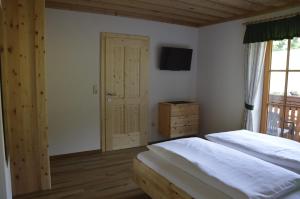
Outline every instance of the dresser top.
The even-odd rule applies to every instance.
[[[196,102],[188,101],[169,101],[167,102],[161,102],[161,104],[170,104],[175,105],[190,104],[198,104]]]

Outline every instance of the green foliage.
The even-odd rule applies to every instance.
[[[298,37],[296,37],[292,39],[291,42],[291,48],[294,49],[299,49],[300,47],[300,41]]]
[[[287,40],[283,40],[279,41],[273,41],[273,51],[278,51],[287,50]]]
[[[287,50],[288,40],[282,40],[278,41],[273,41],[273,51],[278,51]],[[300,49],[300,38],[298,37],[296,37],[291,40],[291,49]]]

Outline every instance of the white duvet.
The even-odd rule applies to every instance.
[[[295,173],[243,153],[215,143],[204,140],[200,138],[187,138],[185,139],[175,140],[152,145],[148,146],[149,149],[166,160],[170,162],[175,166],[190,174],[211,186],[225,193],[233,198],[240,199],[274,199],[279,198],[292,191],[300,188],[300,176]]]
[[[211,141],[221,144],[240,151],[259,158],[272,163],[293,171],[300,174],[300,143],[291,140],[259,133],[256,133],[245,130],[240,130],[236,131],[232,131],[228,132],[217,133],[206,135],[206,138]]]

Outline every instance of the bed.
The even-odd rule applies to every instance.
[[[230,197],[225,195],[217,190],[217,191],[202,182],[197,181],[193,176],[190,176],[183,172],[170,165],[165,161],[152,154],[150,150],[142,153],[133,161],[134,175],[134,180],[139,187],[153,199],[195,199],[193,198],[202,199],[216,198],[221,199],[230,199]]]
[[[269,135],[265,134],[257,133],[245,130],[238,130],[234,131],[224,132],[209,134],[205,136],[208,140],[234,149],[269,162],[277,165],[300,174],[300,143],[295,141],[284,138]]]
[[[158,155],[150,146],[150,150],[139,154],[135,160],[134,158],[134,180],[151,198],[156,199],[160,198],[163,199],[165,198],[180,199],[196,198],[201,199],[213,199],[217,198],[220,199],[239,198],[241,197],[234,197],[230,194],[224,193],[224,190],[215,187],[200,178],[185,171],[170,162],[170,159]],[[279,198],[285,199],[293,199],[300,198],[300,192],[299,187],[297,189],[291,190]]]

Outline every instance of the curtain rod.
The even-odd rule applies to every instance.
[[[245,22],[244,21],[243,25],[247,25],[260,23],[272,21],[283,19],[296,16],[299,15],[300,15],[300,12],[294,12],[296,13],[286,14],[288,15],[283,15],[275,17],[271,17],[263,19],[259,19],[251,21]]]

